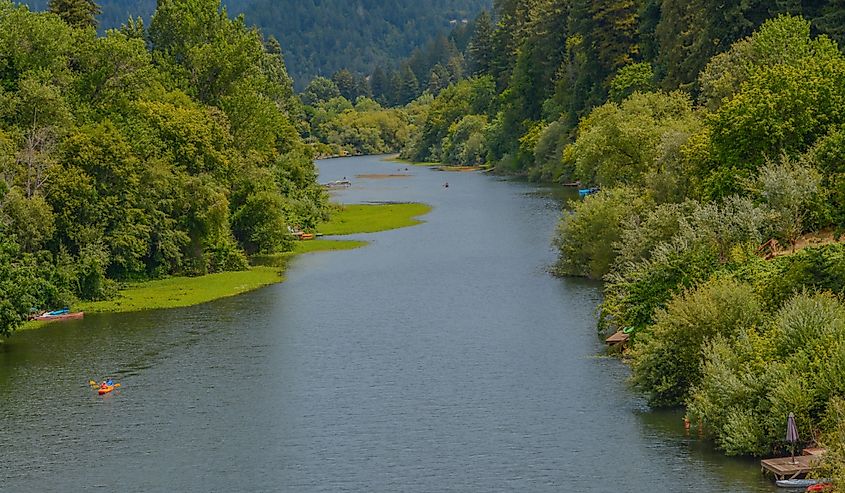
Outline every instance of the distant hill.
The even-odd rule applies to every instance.
[[[412,50],[464,19],[473,19],[482,9],[492,9],[492,0],[223,0],[231,15],[243,13],[249,23],[259,26],[265,34],[275,36],[282,45],[289,71],[300,88],[315,75],[329,75],[341,68],[348,68],[354,72],[370,73],[377,63],[388,63],[408,56]],[[131,16],[142,16],[147,20],[156,7],[156,0],[99,0],[103,12],[100,18],[101,28],[118,27]],[[33,10],[46,9],[47,0],[26,0]]]

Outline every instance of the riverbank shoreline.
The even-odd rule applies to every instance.
[[[284,274],[289,261],[299,255],[319,252],[345,250],[365,247],[369,242],[357,240],[319,239],[308,241],[299,241],[293,251],[270,255],[257,255],[251,258],[251,266],[248,270],[215,273],[197,277],[179,276],[126,284],[112,300],[79,302],[73,310],[88,313],[129,313],[143,311],[189,307],[229,297],[236,296],[285,281]],[[397,204],[337,204],[337,210],[330,221],[320,224],[317,229],[327,236],[339,236],[372,233],[413,226],[423,222],[419,218],[432,210],[430,205],[418,203]],[[17,331],[38,329],[57,322],[30,321],[19,327]]]

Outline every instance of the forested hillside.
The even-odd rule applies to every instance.
[[[330,75],[343,67],[357,73],[370,73],[378,63],[389,63],[409,55],[413,49],[424,44],[438,33],[449,30],[456,23],[473,18],[484,8],[490,8],[491,0],[315,0],[231,0],[223,2],[230,15],[244,14],[247,24],[260,27],[265,35],[277,38],[282,46],[289,71],[299,88],[316,75]],[[97,3],[101,6],[100,25],[104,28],[120,27],[130,17],[149,18],[156,6],[156,0],[103,0]],[[47,0],[27,0],[28,5],[37,10],[46,10]]]
[[[4,0],[0,2],[0,335],[7,335],[34,311],[70,305],[77,299],[105,299],[113,295],[118,281],[156,278],[172,274],[197,274],[247,268],[247,253],[286,251],[292,247],[287,225],[309,228],[324,216],[324,191],[317,185],[311,150],[301,141],[291,114],[298,105],[277,44],[266,43],[258,31],[220,13],[218,0],[164,1],[152,18],[147,31],[134,24],[98,37],[85,14],[84,3],[56,2],[58,14],[29,12],[27,8]]]

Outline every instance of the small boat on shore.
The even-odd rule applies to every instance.
[[[601,190],[600,189],[599,187],[590,187],[592,188],[584,189],[579,189],[579,196],[583,198],[584,197],[597,193]]]
[[[826,482],[822,483],[818,483],[814,485],[809,486],[806,490],[808,492],[820,492],[831,491],[834,486],[832,482]]]
[[[326,183],[321,186],[328,189],[341,188],[347,188],[351,186],[351,182],[345,179],[343,180],[338,180]]]
[[[829,479],[788,479],[786,480],[777,480],[776,483],[777,486],[782,488],[799,489],[803,489],[831,482]]]
[[[290,235],[294,237],[295,239],[300,240],[311,240],[324,235],[321,233],[308,233],[298,230],[294,231],[293,229],[290,229]]]
[[[47,322],[56,321],[75,320],[84,318],[84,312],[74,312],[72,313],[67,310],[62,310],[55,312],[46,312],[35,317],[34,320],[39,321],[49,321]]]

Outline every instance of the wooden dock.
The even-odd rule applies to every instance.
[[[778,480],[787,479],[794,479],[802,476],[810,472],[817,466],[820,459],[818,455],[795,455],[793,464],[793,457],[786,457],[761,460],[761,466],[764,472],[772,473]]]
[[[613,346],[627,342],[630,336],[622,331],[618,331],[606,339],[605,342],[609,345]]]

